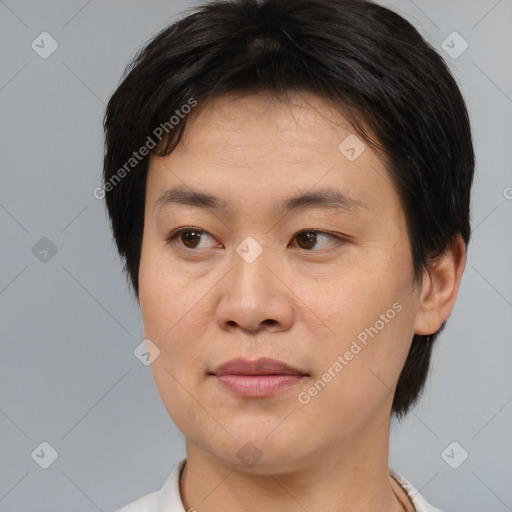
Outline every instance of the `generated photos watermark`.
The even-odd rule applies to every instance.
[[[300,392],[297,398],[300,404],[306,405],[324,389],[349,363],[368,344],[369,338],[373,339],[396,316],[404,308],[400,302],[395,302],[385,313],[381,314],[379,318],[373,325],[362,330],[352,342],[350,348],[345,351],[343,355],[338,355],[336,360],[316,382],[305,391]]]
[[[132,155],[108,180],[102,187],[97,187],[93,190],[93,194],[96,199],[101,200],[105,199],[105,193],[112,191],[119,182],[149,154],[150,150],[154,149],[164,136],[164,133],[167,134],[180,123],[180,120],[185,118],[198,103],[193,97],[188,99],[186,104],[175,110],[175,114],[170,117],[169,120],[161,124],[153,130],[152,134],[147,137],[146,141],[138,150],[133,152]]]

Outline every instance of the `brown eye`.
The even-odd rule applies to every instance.
[[[326,248],[324,242],[324,246],[317,247],[318,244],[325,239],[327,239],[327,243],[334,241],[342,242],[341,238],[322,231],[314,230],[304,230],[295,235],[298,246],[302,249],[310,251],[316,247],[318,249]]]
[[[309,249],[313,248],[316,243],[317,239],[317,234],[314,232],[309,231],[306,231],[302,232],[297,236],[298,244],[302,249]]]
[[[214,242],[209,246],[211,247],[215,246],[215,239],[204,231],[193,227],[189,227],[180,229],[174,232],[168,237],[167,242],[170,245],[177,244],[183,248],[192,250],[203,247],[198,246],[209,238]]]
[[[183,231],[179,234],[180,238],[184,245],[188,248],[195,248],[199,243],[201,238],[200,231],[196,230],[189,230],[187,231]]]

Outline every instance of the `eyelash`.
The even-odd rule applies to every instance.
[[[176,239],[183,233],[189,232],[193,231],[200,235],[206,234],[215,241],[215,238],[205,231],[198,228],[191,226],[187,227],[181,228],[171,233],[167,238],[166,242],[169,246],[176,244]],[[324,235],[334,240],[339,243],[342,243],[346,241],[345,239],[341,237],[321,230],[315,229],[304,229],[297,232],[294,236],[295,239],[299,234],[305,233],[319,235]],[[188,251],[193,251],[197,252],[199,250],[195,249],[189,248],[181,244],[180,249]],[[301,249],[307,252],[318,252],[313,249]]]

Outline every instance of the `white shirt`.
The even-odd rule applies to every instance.
[[[180,496],[179,483],[180,475],[186,461],[184,457],[177,465],[165,482],[161,489],[150,493],[115,511],[116,512],[186,512]],[[440,510],[430,505],[408,481],[394,469],[390,468],[390,474],[399,484],[407,494],[414,506],[416,512],[443,512]]]

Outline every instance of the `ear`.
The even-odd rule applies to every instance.
[[[436,332],[451,312],[454,306],[463,272],[466,264],[466,247],[460,233],[445,251],[431,271],[425,273],[419,294],[419,303],[414,324],[414,333],[421,335],[428,335]]]

